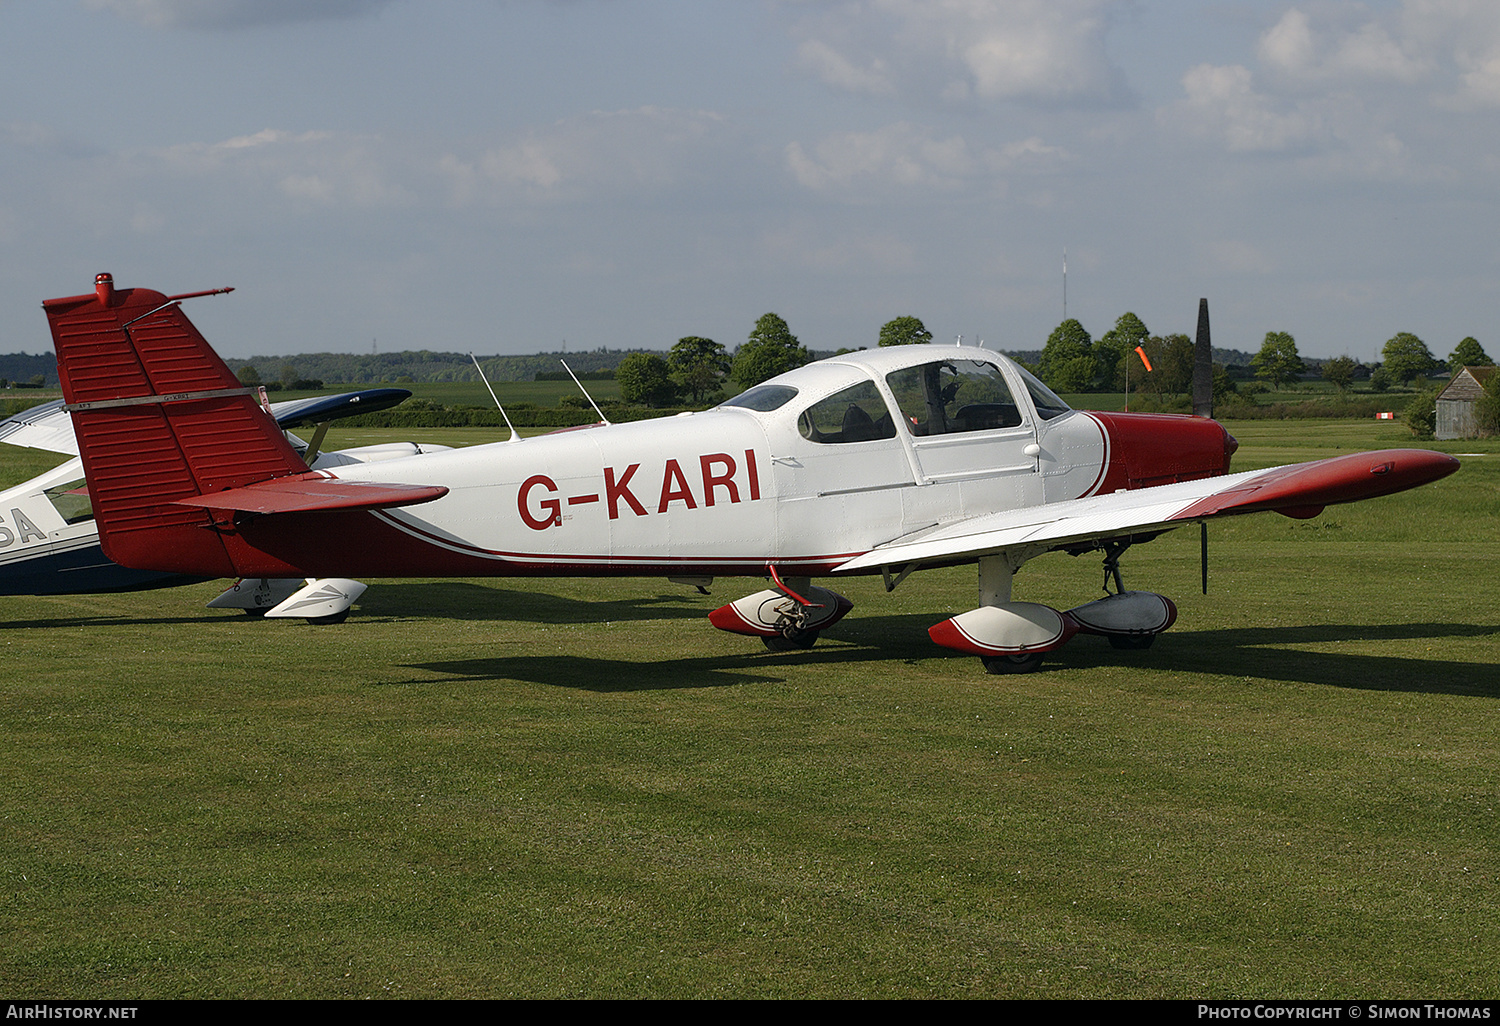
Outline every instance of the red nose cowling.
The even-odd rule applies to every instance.
[[[1222,475],[1229,471],[1231,458],[1239,443],[1217,422],[1207,418],[1154,414],[1092,413],[1109,434],[1109,462],[1101,492],[1139,488]]]

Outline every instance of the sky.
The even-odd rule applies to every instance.
[[[919,316],[938,340],[1037,350],[1067,313],[1097,338],[1131,310],[1155,333],[1193,332],[1199,296],[1209,297],[1216,346],[1256,351],[1269,330],[1291,332],[1303,356],[1373,358],[1393,334],[1414,331],[1442,359],[1467,335],[1500,354],[1500,3],[1486,0],[497,0],[0,0],[0,353],[50,348],[41,300],[91,291],[95,272],[170,294],[233,285],[234,294],[190,301],[187,312],[224,356],[415,349],[508,353],[670,346],[683,336],[708,336],[734,349],[766,311],[779,313],[810,349],[870,346],[894,316]]]

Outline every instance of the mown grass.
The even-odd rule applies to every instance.
[[[974,604],[972,568],[916,574],[889,596],[870,578],[840,584],[858,607],[811,652],[775,656],[706,624],[706,611],[759,585],[721,580],[710,598],[657,580],[376,581],[342,627],[263,622],[202,609],[216,585],[114,596],[0,599],[0,867],[0,979],[11,994],[134,998],[448,996],[1482,997],[1494,994],[1500,924],[1500,836],[1495,749],[1500,660],[1500,444],[1467,442],[1460,473],[1414,493],[1330,510],[1314,522],[1250,516],[1213,525],[1211,594],[1199,595],[1196,531],[1172,533],[1125,556],[1126,583],[1174,596],[1181,619],[1148,653],[1117,653],[1098,639],[1077,638],[1036,676],[998,679],[926,640],[926,627]],[[1235,426],[1241,468],[1407,442],[1389,424],[1256,422]],[[1029,563],[1017,579],[1017,597],[1068,607],[1099,593],[1099,560],[1052,554]],[[480,432],[432,430],[430,440],[459,442]],[[3,473],[28,476],[7,448]]]

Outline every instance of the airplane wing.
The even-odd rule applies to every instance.
[[[339,419],[382,410],[398,405],[412,395],[409,390],[397,388],[377,388],[272,403],[270,409],[279,426],[285,431],[298,425]],[[70,415],[64,409],[62,399],[29,408],[0,422],[0,442],[76,456],[80,454]]]
[[[1364,452],[1312,462],[1125,491],[1026,508],[974,516],[897,538],[836,567],[835,573],[919,564],[959,563],[1008,549],[1040,547],[1045,550],[1129,536],[1222,516],[1272,510],[1299,519],[1315,516],[1326,506],[1389,494],[1433,481],[1452,473],[1460,465],[1456,459],[1440,452],[1407,449]]]
[[[334,420],[387,409],[403,403],[412,394],[409,390],[398,388],[378,388],[272,403],[270,409],[279,426],[284,430],[298,425]]]
[[[79,455],[79,448],[75,439],[70,415],[63,408],[63,400],[56,400],[29,408],[0,422],[0,441],[22,447],[35,448],[75,456]]]

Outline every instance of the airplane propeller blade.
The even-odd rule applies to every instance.
[[[1207,298],[1200,298],[1195,346],[1192,386],[1192,406],[1194,415],[1211,419],[1213,415],[1213,375],[1212,352]]]

